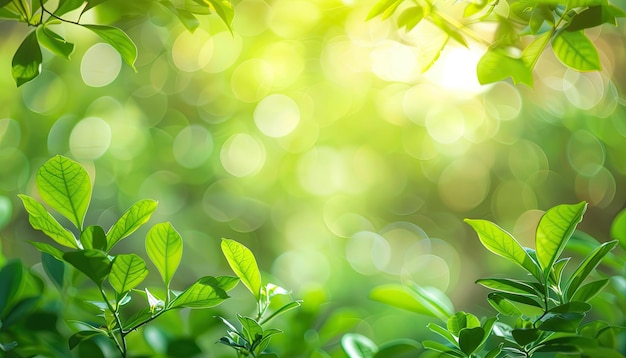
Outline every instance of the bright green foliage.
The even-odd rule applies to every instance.
[[[174,299],[171,304],[171,308],[183,307],[196,308],[208,308],[216,306],[228,298],[227,292],[234,288],[240,280],[238,278],[229,276],[221,276],[217,277],[205,276],[194,283]]]
[[[69,60],[70,56],[73,52],[74,48],[74,44],[66,42],[64,38],[49,28],[46,23],[45,25],[38,27],[36,31],[37,33],[37,39],[40,45],[44,47],[55,55]]]
[[[146,237],[146,250],[151,260],[158,270],[167,289],[169,289],[169,285],[175,272],[182,258],[182,239],[178,233],[170,223],[160,223],[151,228]]]
[[[132,289],[142,282],[148,274],[145,262],[142,258],[134,254],[124,254],[120,255],[117,255],[113,261],[109,277],[109,281],[114,290],[120,295],[124,294]]]
[[[251,251],[243,245],[233,240],[227,239],[222,239],[221,248],[231,268],[241,280],[243,284],[247,287],[257,300],[259,300],[261,296],[261,276],[255,259]]]
[[[17,50],[12,61],[12,75],[16,82],[17,86],[19,86],[33,79],[39,75],[41,71],[42,55],[35,31],[32,31],[27,35],[22,43]]]
[[[115,27],[98,25],[84,25],[82,26],[92,31],[107,43],[111,45],[114,49],[118,51],[124,61],[132,68],[136,71],[135,65],[134,65],[137,58],[137,48],[131,39],[121,30]]]
[[[116,243],[130,235],[149,220],[152,214],[156,209],[158,204],[157,201],[151,200],[140,200],[131,206],[118,220],[109,230],[106,236],[108,240],[106,250],[110,250]]]
[[[435,288],[431,287],[424,288],[412,283],[406,286],[390,284],[377,287],[370,292],[370,298],[376,301],[417,313],[440,319],[445,322],[455,312],[452,304],[444,293]]]
[[[33,198],[22,194],[19,196],[23,204],[29,215],[29,221],[32,227],[37,230],[41,230],[45,234],[61,245],[71,248],[78,248],[76,239],[70,231],[66,229],[46,210],[44,206]]]

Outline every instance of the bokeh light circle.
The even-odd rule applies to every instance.
[[[264,166],[266,158],[265,148],[261,142],[251,135],[244,133],[237,133],[228,138],[222,147],[220,154],[220,160],[225,170],[232,175],[238,177],[244,177],[252,175],[258,172]]]
[[[92,160],[100,157],[107,151],[111,143],[111,128],[107,122],[100,118],[96,117],[88,117],[83,119],[75,125],[71,132],[69,139],[69,146],[72,153],[76,158]]]
[[[254,121],[261,132],[270,137],[278,138],[289,135],[297,126],[300,120],[300,109],[294,100],[287,96],[279,94],[275,94],[266,97],[257,105],[254,114]]]
[[[91,87],[103,87],[108,85],[116,79],[120,72],[122,64],[122,59],[118,52],[111,46],[105,43],[97,43],[88,49],[83,56],[81,63],[81,75],[85,84]]]
[[[201,166],[206,163],[213,150],[213,139],[211,134],[205,127],[198,125],[192,125],[184,128],[177,134],[173,144],[173,153],[177,162],[184,167],[189,168],[196,168]]]

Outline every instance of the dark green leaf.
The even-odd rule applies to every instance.
[[[475,220],[465,219],[465,222],[469,224],[477,233],[481,242],[488,250],[517,264],[529,272],[539,280],[541,276],[538,266],[529,255],[515,239],[507,232],[495,224],[485,220]]]
[[[81,233],[80,237],[80,241],[85,249],[91,249],[104,250],[106,249],[107,241],[103,228],[99,226],[89,226]]]
[[[582,31],[571,32],[567,31],[560,31],[552,40],[552,47],[555,54],[562,63],[571,68],[578,71],[597,71],[601,70],[601,65],[599,56],[597,50],[593,44]]]
[[[580,323],[586,314],[582,313],[547,313],[542,317],[540,321],[541,323],[538,327],[539,329],[544,331],[563,332],[576,332]]]
[[[501,342],[501,344],[494,348],[486,354],[484,358],[496,358],[500,354],[502,350],[503,345]]]
[[[585,302],[577,301],[574,301],[551,308],[548,312],[555,313],[583,313],[587,312],[591,310],[591,305]]]
[[[374,358],[396,358],[400,356],[404,357],[410,354],[413,356],[418,352],[420,347],[418,342],[408,339],[397,339],[385,343],[378,347],[379,348],[378,352],[374,354]]]
[[[221,248],[231,268],[255,297],[257,301],[260,299],[261,289],[261,276],[253,253],[245,246],[233,240],[227,239],[222,239]]]
[[[538,296],[538,294],[533,287],[521,281],[511,279],[501,278],[489,278],[485,279],[480,279],[475,282],[486,287],[497,291],[530,296]]]
[[[64,281],[65,265],[63,261],[45,252],[41,252],[41,257],[42,265],[46,273],[55,286],[60,290],[62,289]]]
[[[450,356],[463,358],[466,357],[462,352],[454,348],[450,347],[449,347],[438,342],[429,340],[424,340],[422,344],[424,348],[432,350],[450,355]]]
[[[66,229],[47,211],[43,205],[33,198],[26,195],[20,194],[19,197],[22,201],[24,207],[29,215],[29,222],[34,229],[39,230],[58,243],[69,248],[78,248],[78,245],[74,236],[70,231]]]
[[[481,84],[487,84],[501,81],[510,77],[515,84],[523,83],[530,87],[533,87],[533,79],[531,71],[526,65],[522,59],[509,56],[504,50],[496,49],[490,49],[482,56],[477,65],[477,73],[478,79]]]
[[[17,342],[13,341],[12,342],[6,343],[4,343],[0,342],[0,350],[4,352],[10,351],[18,346]]]
[[[40,44],[57,56],[59,56],[68,59],[72,53],[74,49],[74,45],[65,41],[65,39],[56,33],[49,29],[49,27],[45,25],[37,27],[37,38]]]
[[[494,309],[495,309],[500,313],[507,316],[511,316],[518,317],[522,314],[520,310],[513,304],[508,300],[495,292],[493,292],[488,295],[488,301]]]
[[[111,285],[118,294],[120,296],[134,288],[140,283],[141,283],[148,274],[144,260],[136,254],[123,254],[121,255],[117,255],[113,261],[109,277],[109,281]]]
[[[562,274],[565,267],[570,260],[571,258],[569,257],[565,257],[567,258],[562,258],[558,260],[554,263],[553,267],[550,273],[550,278],[554,284],[555,284],[559,287],[561,287]]]
[[[23,268],[21,261],[16,260],[12,260],[5,265],[0,271],[0,318],[3,318],[8,310],[14,303],[13,301],[16,296],[22,282]]]
[[[98,335],[104,334],[104,333],[100,331],[88,330],[83,330],[85,331],[80,331],[74,334],[70,337],[68,342],[69,348],[71,351],[73,349],[81,343],[94,337]]]
[[[587,277],[598,265],[604,257],[607,254],[617,245],[618,241],[611,241],[605,243],[598,247],[585,258],[580,264],[567,282],[565,290],[568,300],[572,298],[580,286]]]
[[[469,356],[480,346],[483,341],[485,334],[485,330],[481,327],[477,327],[473,328],[469,328],[461,329],[459,333],[459,346],[461,350]]]
[[[499,292],[498,295],[510,301],[512,301],[520,303],[527,305],[542,308],[541,304],[537,302],[538,301],[530,297],[521,295],[513,294],[503,292]]]
[[[148,221],[153,213],[157,209],[158,202],[153,200],[140,200],[132,205],[116,222],[109,230],[106,235],[107,241],[107,251],[112,249],[114,245],[118,243],[121,240],[127,237]]]
[[[60,16],[78,8],[84,4],[86,0],[59,0],[59,5],[57,9],[54,13],[56,14],[54,15]]]
[[[187,338],[178,338],[171,340],[167,344],[167,357],[185,358],[188,357],[196,357],[203,352],[198,345],[193,337],[189,337]]]
[[[113,47],[120,54],[123,59],[132,69],[136,71],[136,69],[134,65],[137,58],[137,48],[133,41],[129,38],[127,34],[118,28],[110,26],[96,25],[81,25],[84,27],[94,32],[103,40]]]
[[[176,8],[171,2],[167,1],[159,1],[159,3],[176,16],[182,24],[186,27],[188,31],[193,32],[197,29],[200,24],[197,18],[190,12],[186,10]]]
[[[239,280],[238,278],[227,276],[221,276],[217,277],[205,276],[197,281],[184,291],[172,301],[170,308],[184,307],[197,308],[207,308],[217,306],[229,297],[226,293],[235,287]]]
[[[587,302],[597,295],[609,282],[609,278],[599,280],[590,282],[580,287],[576,292],[571,299],[576,301],[580,301]]]
[[[182,249],[183,251],[182,239],[179,234],[169,222],[157,224],[150,229],[146,237],[145,247],[149,257],[160,273],[164,283],[168,289],[172,278],[176,271],[182,257]]]
[[[413,6],[406,9],[399,15],[397,22],[398,27],[402,28],[403,27],[408,31],[414,28],[424,17],[424,9],[420,5],[416,6]]]
[[[25,38],[14,55],[12,61],[12,75],[18,87],[36,78],[41,73],[42,55],[41,50],[37,39],[35,31],[31,31]]]
[[[469,47],[465,39],[461,34],[459,30],[456,29],[449,25],[449,23],[438,15],[438,13],[431,13],[429,20],[441,30],[446,33],[449,37],[453,39],[465,47]]]
[[[343,349],[349,358],[373,358],[378,349],[377,345],[372,341],[368,338],[362,335],[353,333],[348,333],[343,336],[341,340],[341,345]]]
[[[83,222],[91,197],[91,181],[86,171],[80,164],[65,157],[58,155],[44,163],[38,171],[36,181],[39,192],[43,200],[51,207],[66,217],[78,228],[82,231]]]
[[[111,262],[107,256],[99,250],[90,250],[85,250],[69,252],[64,253],[63,258],[65,261],[69,263],[91,279],[95,283],[101,288],[103,282],[109,274],[111,267]]]
[[[540,334],[539,330],[535,328],[530,329],[515,329],[511,332],[514,339],[520,346],[523,346],[537,340]]]
[[[44,243],[39,242],[27,241],[31,244],[38,250],[43,253],[45,253],[49,254],[55,258],[60,261],[64,261],[63,256],[63,251],[62,251],[51,245]]]
[[[626,209],[624,209],[618,213],[616,217],[612,222],[610,231],[611,233],[611,237],[618,240],[622,248],[626,250]]]
[[[447,330],[453,335],[458,337],[462,329],[469,328],[475,328],[481,326],[479,319],[472,314],[461,311],[456,313],[448,319],[447,324]]]
[[[578,224],[581,220],[587,206],[584,201],[574,205],[559,205],[548,210],[541,218],[537,228],[535,240],[536,240],[536,252],[539,263],[544,272],[544,276],[548,277],[554,262],[558,259],[566,244]]]
[[[2,322],[2,327],[7,328],[12,325],[19,322],[24,322],[27,329],[32,330],[43,330],[56,331],[56,316],[49,317],[44,314],[38,315],[32,314],[39,302],[42,296],[36,296],[23,299],[16,303],[9,311]]]

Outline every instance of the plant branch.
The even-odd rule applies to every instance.
[[[51,12],[43,7],[43,3],[42,6],[42,11],[47,14],[54,18],[63,22],[69,23],[77,25],[79,25],[81,24],[77,21],[70,20],[62,18]]]
[[[111,305],[103,289],[101,287],[100,290],[101,294],[108,308],[115,317],[116,324],[120,330],[120,335],[121,343],[117,338],[115,334],[112,330],[109,330],[114,341],[123,358],[126,357],[126,350],[127,350],[126,346],[125,337],[123,334],[123,330],[120,319],[117,304],[115,310]]]

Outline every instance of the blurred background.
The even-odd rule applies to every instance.
[[[360,332],[381,343],[397,337],[424,338],[426,318],[370,301],[367,293],[378,284],[412,281],[446,291],[457,309],[492,315],[485,298],[488,291],[473,283],[481,276],[520,271],[485,250],[463,218],[480,218],[494,221],[517,237],[523,245],[533,247],[535,225],[544,210],[559,204],[587,201],[590,205],[580,228],[603,242],[609,239],[610,224],[626,202],[626,26],[603,26],[587,32],[599,49],[603,70],[584,74],[567,69],[547,50],[536,66],[534,89],[503,82],[487,86],[478,85],[474,67],[485,49],[474,43],[468,48],[449,46],[430,70],[423,74],[429,52],[443,34],[425,22],[409,32],[396,29],[393,21],[365,20],[373,1],[335,0],[236,0],[232,35],[216,16],[200,17],[201,26],[192,34],[154,1],[125,2],[112,0],[85,14],[84,22],[91,20],[123,27],[140,50],[135,74],[112,48],[87,31],[72,25],[59,27],[77,46],[69,62],[44,51],[43,74],[18,89],[11,76],[11,57],[29,29],[10,22],[0,23],[0,221],[2,252],[6,258],[20,258],[32,266],[40,255],[26,240],[47,240],[31,228],[16,194],[37,195],[33,174],[52,155],[63,154],[84,164],[94,181],[94,192],[86,223],[109,227],[122,212],[140,198],[158,199],[159,206],[150,223],[171,221],[184,238],[184,260],[178,275],[180,290],[200,276],[230,273],[218,245],[222,237],[236,239],[254,251],[265,279],[292,290],[292,297],[306,301],[302,308],[276,325],[287,332],[274,340],[285,357],[308,356],[318,348],[337,353],[339,336],[343,332]],[[117,252],[140,252],[145,258],[143,229],[116,247]],[[240,296],[224,304],[224,310],[240,312],[253,308],[254,300],[239,286]],[[206,348],[214,349],[218,336],[207,330]],[[191,321],[210,320],[214,313],[193,313]],[[120,19],[118,13],[137,14]]]

